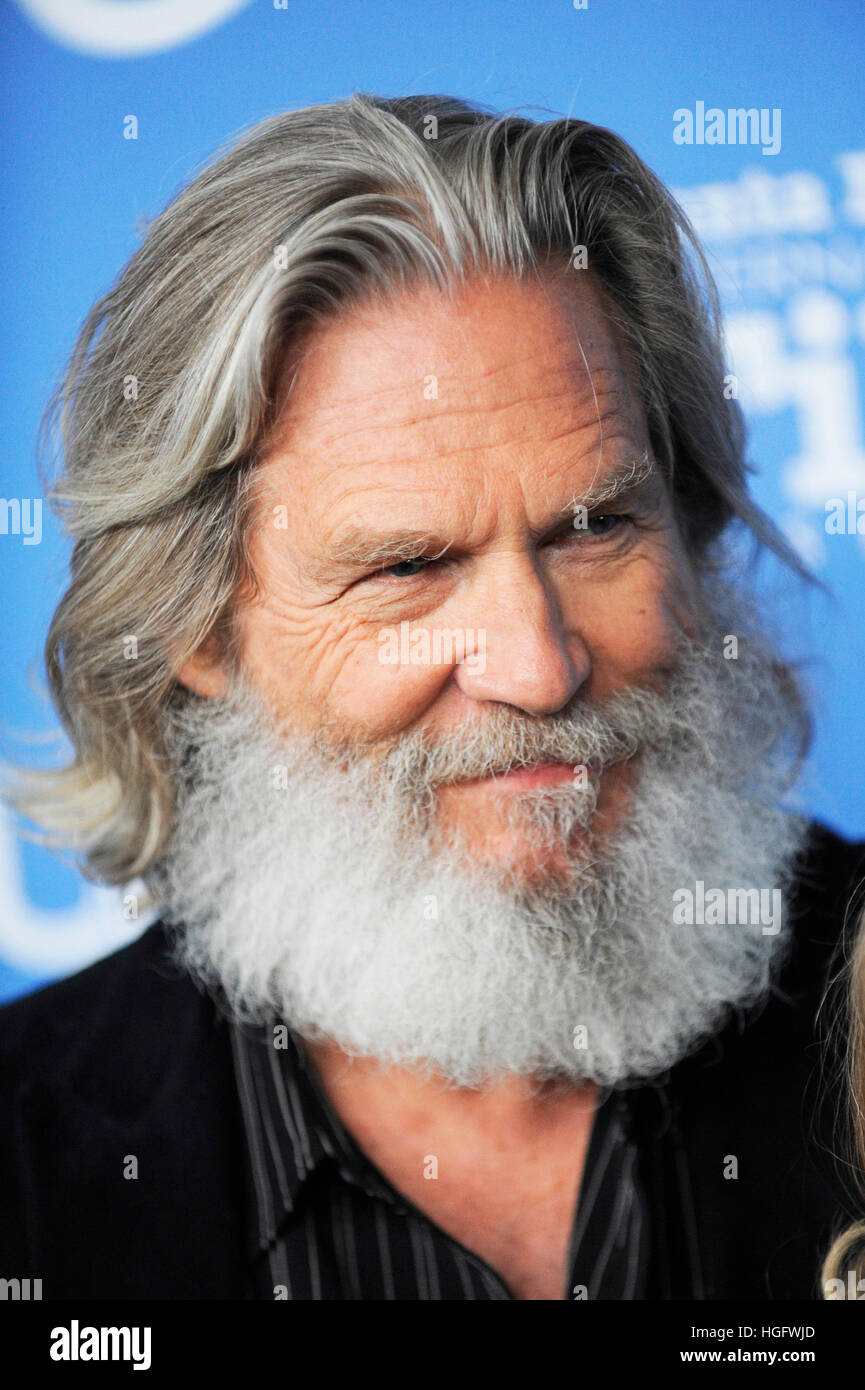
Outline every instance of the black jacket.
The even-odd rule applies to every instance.
[[[0,1009],[0,1277],[42,1279],[43,1298],[230,1299],[243,1297],[243,1249],[250,1217],[244,1141],[226,1023],[212,1002],[170,961],[164,929],[157,923],[136,942],[78,974]],[[635,1095],[652,1234],[650,1299],[817,1298],[820,1262],[843,1213],[835,1108],[848,1100],[826,1086],[824,1052],[815,1022],[828,974],[836,970],[846,907],[865,870],[865,848],[814,826],[792,903],[796,943],[770,1002],[754,1018],[734,1018],[723,1033]],[[129,1159],[138,1160],[138,1180],[123,1177]]]

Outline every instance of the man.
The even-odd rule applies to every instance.
[[[77,756],[71,768],[22,781],[19,807],[81,850],[90,873],[124,885],[142,875],[161,918],[133,947],[2,1012],[4,1266],[43,1280],[44,1297],[344,1299],[641,1299],[815,1296],[819,1255],[837,1212],[827,1128],[810,1131],[817,1011],[861,850],[781,809],[805,743],[805,708],[793,673],[774,653],[734,568],[741,531],[797,563],[746,493],[741,416],[725,395],[717,325],[688,228],[668,194],[622,140],[589,124],[496,118],[448,98],[357,98],[264,121],[176,198],[85,326],[59,399],[66,468],[55,494],[77,539],[70,584],[48,637],[48,672]]]

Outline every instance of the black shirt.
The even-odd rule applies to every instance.
[[[333,1109],[300,1039],[285,1027],[231,1025],[234,1065],[247,1144],[250,1212],[247,1264],[250,1297],[262,1299],[365,1300],[509,1300],[514,1296],[496,1271],[439,1227],[388,1182],[358,1146]],[[606,1090],[599,1098],[571,1231],[567,1298],[633,1300],[644,1297],[649,1235],[646,1195],[638,1175],[638,1152],[626,1095]]]

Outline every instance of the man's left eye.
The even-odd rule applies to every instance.
[[[568,539],[573,537],[594,540],[601,540],[619,533],[623,533],[632,522],[632,516],[621,513],[599,513],[594,515],[583,515],[575,520],[568,534]]]
[[[407,578],[414,577],[434,562],[431,557],[421,556],[397,562],[378,571],[371,577],[384,576],[390,576],[396,578]]]
[[[626,519],[620,514],[600,514],[595,516],[590,516],[587,521],[587,527],[594,535],[602,535],[607,534],[616,528],[617,524]]]

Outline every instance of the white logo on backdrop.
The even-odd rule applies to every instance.
[[[131,57],[155,53],[181,45],[216,27],[250,3],[250,0],[126,0],[123,4],[116,0],[16,0],[20,7],[34,24],[54,39],[83,53],[110,58]]]
[[[851,309],[839,295],[824,289],[803,290],[790,299],[785,317],[765,311],[730,315],[726,329],[733,367],[742,384],[742,404],[756,413],[771,414],[787,408],[793,410],[800,451],[782,464],[782,483],[792,502],[822,509],[826,496],[852,489],[865,491],[865,448],[859,379],[851,352],[856,321],[865,321],[865,302]]]
[[[60,909],[42,909],[27,897],[16,833],[8,813],[0,811],[0,958],[23,974],[42,977],[70,973],[137,938],[153,918],[153,914],[134,920],[124,919],[120,891],[85,884],[74,906]]]
[[[710,254],[721,293],[727,300],[726,333],[727,350],[743,408],[751,418],[790,416],[795,436],[794,451],[779,460],[778,478],[787,513],[778,520],[807,562],[819,569],[827,562],[825,518],[828,498],[865,494],[865,428],[861,368],[865,326],[865,150],[841,152],[833,159],[840,176],[837,183],[803,170],[776,176],[755,168],[744,169],[737,180],[675,191]]]

